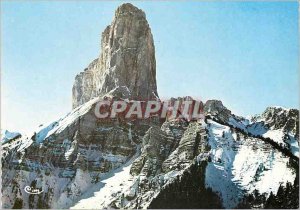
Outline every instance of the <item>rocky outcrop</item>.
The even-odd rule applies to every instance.
[[[299,156],[299,110],[295,109],[288,109],[281,107],[269,107],[261,114],[255,116],[251,118],[251,123],[246,127],[248,132],[255,136],[259,136],[273,142],[283,149],[288,151],[298,158]]]
[[[161,172],[161,167],[162,163],[166,158],[169,154],[173,143],[174,143],[174,139],[172,136],[168,135],[157,126],[152,127],[148,130],[143,138],[142,145],[142,151],[140,157],[135,160],[131,168],[131,173],[136,175],[143,174],[148,177],[149,176],[154,176]]]
[[[264,124],[270,129],[276,130],[278,129],[282,129],[295,135],[299,135],[299,111],[296,109],[288,109],[281,107],[269,107],[260,115],[254,116],[252,119],[253,122],[257,122],[264,121]]]
[[[158,98],[156,80],[156,72],[155,49],[151,30],[146,19],[145,13],[141,10],[128,3],[120,6],[116,11],[115,16],[111,24],[106,28],[102,34],[101,49],[101,55],[96,59],[82,72],[76,76],[73,88],[73,109],[95,97],[106,93],[119,86],[125,86],[130,92],[130,99],[153,99]]]
[[[219,120],[223,121],[224,122],[228,122],[230,117],[231,117],[231,111],[226,108],[222,103],[221,101],[217,100],[209,100],[205,103],[204,107],[204,111],[205,115],[217,116]]]
[[[184,132],[176,148],[163,163],[162,167],[162,171],[166,173],[167,172],[174,170],[181,170],[185,168],[190,164],[193,159],[201,153],[205,152],[206,145],[205,130],[201,124],[202,123],[196,122],[190,122],[189,124],[184,131]]]

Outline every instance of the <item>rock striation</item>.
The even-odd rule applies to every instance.
[[[101,55],[96,59],[82,72],[76,76],[72,91],[73,97],[72,106],[75,108],[93,98],[104,94],[118,87],[123,86],[129,89],[131,99],[153,99],[158,98],[156,80],[156,70],[155,49],[152,34],[144,12],[131,4],[127,3],[122,5],[116,10],[114,19],[110,25],[106,27],[102,34],[101,47]]]

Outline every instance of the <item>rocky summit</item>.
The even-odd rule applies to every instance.
[[[57,121],[41,126],[29,136],[14,132],[5,131],[2,140],[2,208],[40,209],[45,208],[60,209],[64,208],[83,209],[125,208],[133,209],[152,208],[299,208],[299,111],[295,109],[287,109],[280,107],[269,107],[262,114],[248,118],[236,115],[218,100],[210,100],[200,104],[206,118],[195,120],[180,120],[176,118],[158,119],[154,117],[149,119],[134,119],[122,120],[121,114],[112,120],[100,119],[95,116],[96,103],[107,98],[121,100],[128,103],[138,99],[158,99],[156,79],[155,53],[152,35],[144,12],[130,4],[123,4],[117,9],[112,23],[102,32],[101,55],[90,64],[87,69],[76,76],[73,88],[73,110]],[[174,100],[192,99],[190,97],[182,97]]]
[[[101,55],[96,59],[82,72],[76,76],[73,88],[73,109],[95,97],[100,96],[118,87],[126,87],[130,93],[129,98],[143,100],[158,98],[156,80],[156,70],[155,49],[152,34],[144,12],[130,4],[123,4],[116,10],[114,18],[111,25],[107,26],[102,34],[101,45]]]

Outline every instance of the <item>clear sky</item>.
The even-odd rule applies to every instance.
[[[144,10],[152,30],[156,49],[158,94],[163,97],[190,95],[204,100],[211,99],[219,99],[235,113],[244,116],[260,113],[268,106],[275,105],[298,108],[299,103],[299,65],[298,2],[204,2],[197,1],[185,2],[148,2],[136,1],[132,3]],[[24,1],[2,2],[1,21],[1,83],[2,127],[14,131],[28,132],[42,124],[61,118],[71,110],[71,93],[75,75],[81,71],[100,54],[100,34],[111,21],[115,10],[122,2],[80,1]]]

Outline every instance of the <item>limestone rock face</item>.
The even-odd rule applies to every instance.
[[[107,26],[102,34],[101,51],[99,58],[95,59],[85,70],[76,76],[73,88],[73,109],[95,97],[106,93],[120,86],[126,86],[130,92],[130,99],[153,99],[157,97],[156,72],[155,49],[152,34],[144,12],[130,4],[123,4],[117,9],[111,25]]]
[[[221,120],[223,122],[228,122],[229,118],[232,116],[231,111],[226,108],[222,103],[221,101],[217,100],[209,100],[205,103],[204,107],[204,111],[205,115],[217,116],[219,120]]]

